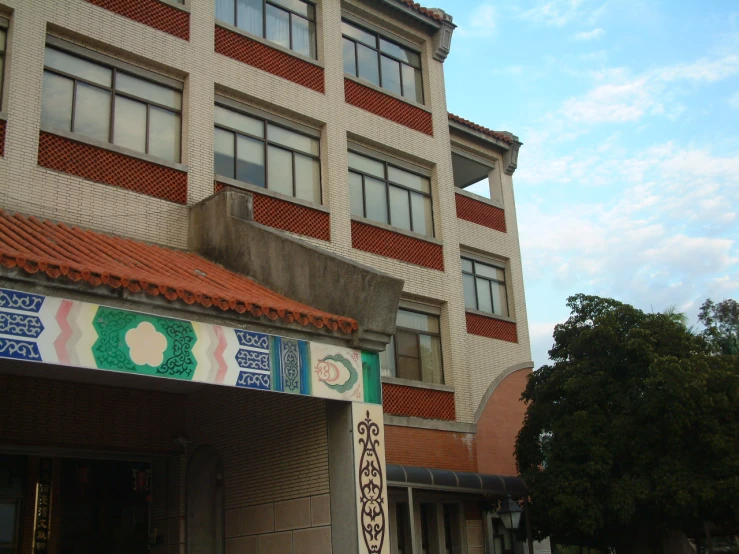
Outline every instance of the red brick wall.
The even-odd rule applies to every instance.
[[[5,145],[6,125],[7,125],[6,121],[2,120],[0,120],[0,156],[4,156],[5,154],[4,149]]]
[[[352,244],[353,248],[440,271],[444,271],[443,250],[441,245],[419,239],[368,224],[352,221],[351,225],[352,231]]]
[[[84,0],[90,3],[119,14],[128,18],[185,40],[189,40],[190,26],[190,14],[182,10],[169,6],[157,0]]]
[[[330,214],[284,200],[249,191],[253,196],[253,203],[254,221],[264,225],[330,242]],[[215,183],[215,193],[228,186],[220,183]]]
[[[505,212],[500,208],[468,197],[461,194],[455,194],[456,198],[456,210],[458,218],[478,224],[504,233],[506,232]]]
[[[515,441],[523,422],[526,407],[520,398],[532,369],[528,368],[516,371],[501,381],[496,388],[488,401],[478,422],[476,439],[477,457],[479,472],[506,475],[517,475],[514,453]]]
[[[461,433],[385,425],[386,453],[386,463],[473,472],[477,471],[477,452],[475,448],[475,434]]]
[[[392,384],[382,383],[383,407],[384,412],[389,414],[434,419],[448,420],[453,421],[456,417],[455,412],[454,393],[450,391],[442,391]]]
[[[215,27],[215,52],[260,69],[324,94],[324,71],[321,67],[281,51],[219,26]]]
[[[505,321],[492,317],[487,317],[477,314],[466,312],[466,325],[468,333],[495,339],[518,343],[516,323]]]
[[[79,176],[90,180],[123,188],[180,204],[187,204],[187,173],[182,171],[138,159],[105,149],[81,143],[43,131],[40,134],[38,164],[51,169]]]
[[[344,84],[345,88],[345,102],[400,124],[428,135],[433,136],[433,126],[431,113],[396,98],[360,84],[350,79],[345,78]]]

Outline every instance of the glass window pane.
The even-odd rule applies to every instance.
[[[366,218],[384,223],[388,223],[387,203],[387,187],[385,183],[366,176],[364,182],[365,186],[366,206]]]
[[[507,302],[505,285],[493,282],[491,285],[492,289],[494,313],[507,317],[509,316]]]
[[[181,109],[181,93],[175,90],[129,75],[121,72],[117,72],[116,77],[116,90],[124,92],[177,110]]]
[[[409,194],[407,190],[389,186],[390,202],[390,225],[404,229],[411,230]]]
[[[0,544],[5,543],[11,543],[15,542],[15,531],[16,509],[16,503],[1,502],[0,505]]]
[[[356,76],[356,68],[355,43],[345,38],[343,40],[343,50],[344,72],[351,75]]]
[[[2,92],[3,88],[5,59],[0,53],[0,93]]]
[[[409,65],[401,64],[403,87],[402,95],[411,100],[417,102],[422,102],[418,93],[421,91],[417,88],[416,73],[421,74]]]
[[[380,56],[382,66],[381,70],[382,80],[381,86],[386,89],[399,95],[401,94],[400,69],[400,63],[385,56]]]
[[[441,351],[440,338],[422,334],[419,336],[422,378],[423,382],[439,384],[443,383]]]
[[[268,124],[268,140],[288,147],[297,150],[310,154],[319,155],[319,140],[272,124]]]
[[[415,69],[414,72],[415,83],[416,99],[417,102],[423,104],[424,100],[423,88],[422,73],[419,69]]]
[[[349,152],[348,156],[349,160],[349,167],[353,169],[379,177],[384,179],[384,164],[370,158],[357,154],[353,152]]]
[[[238,0],[237,5],[237,21],[236,26],[246,31],[258,36],[263,36],[263,0]],[[229,2],[233,5],[233,0]]]
[[[73,90],[74,82],[70,79],[45,71],[43,77],[42,112],[41,120],[42,126],[46,126],[71,131],[71,125],[73,94]]]
[[[364,215],[362,181],[361,175],[350,172],[349,177],[350,202],[351,206],[351,214],[363,217]]]
[[[290,152],[273,146],[268,146],[268,188],[273,191],[282,193],[293,197],[293,178],[292,155]]]
[[[400,60],[408,63],[419,68],[420,64],[420,58],[418,54],[410,50],[390,42],[380,37],[380,50]]]
[[[398,378],[420,381],[421,379],[421,375],[420,358],[411,358],[402,356],[398,356],[398,363],[397,374]]]
[[[110,87],[112,83],[112,70],[106,67],[52,48],[47,47],[45,51],[45,64],[46,66],[107,87]]]
[[[342,34],[376,48],[377,45],[376,36],[344,21],[342,23]]]
[[[492,305],[492,301],[490,287],[490,281],[476,277],[478,309],[487,312],[493,312]]]
[[[397,355],[416,358],[420,357],[418,346],[418,335],[417,333],[402,331],[397,331],[395,336],[396,340]]]
[[[315,19],[314,8],[313,6],[299,0],[269,0],[269,1],[280,5],[285,7],[310,19]]]
[[[153,106],[150,106],[149,139],[149,154],[171,161],[179,162],[180,158],[180,150],[181,132],[180,115],[170,111]]]
[[[471,260],[462,258],[461,262],[462,266],[462,270],[465,271],[472,273],[473,271],[473,264]]]
[[[413,329],[435,333],[439,333],[439,318],[435,316],[420,313],[401,309],[398,309],[396,325],[400,327]]]
[[[359,43],[357,45],[358,77],[362,78],[378,86],[380,85],[379,77],[378,58],[377,52]]]
[[[292,49],[296,52],[312,58],[316,58],[315,42],[315,24],[297,16],[292,16]]]
[[[234,17],[235,13],[234,6],[234,0],[216,0],[216,19],[234,25]]]
[[[286,48],[290,48],[290,20],[289,12],[275,7],[268,4],[266,15],[266,38],[269,40]]]
[[[249,134],[260,137],[264,137],[264,121],[247,116],[235,111],[216,105],[214,109],[214,117],[215,123],[229,127],[243,132]]]
[[[393,182],[424,192],[429,193],[430,191],[430,181],[426,178],[397,168],[389,165],[388,168],[388,179]]]
[[[116,95],[115,100],[114,133],[113,143],[117,145],[135,150],[141,152],[146,152],[146,124],[147,108],[147,104]]]
[[[304,156],[299,154],[295,154],[295,165],[296,197],[305,200],[319,204],[321,203],[320,184],[320,165],[318,160]]]
[[[265,187],[264,142],[239,135],[236,135],[237,139],[237,162],[236,179],[261,187]]]
[[[428,236],[433,236],[433,226],[431,198],[415,193],[411,193],[411,206],[413,221],[413,231],[417,233],[424,234]]]
[[[494,279],[498,279],[498,273],[499,269],[495,267],[491,266],[479,262],[475,262],[475,271],[476,275],[478,275]]]
[[[215,128],[214,133],[214,150],[215,156],[214,161],[215,167],[214,171],[218,175],[231,178],[235,178],[235,167],[234,162],[235,154],[234,133]]]
[[[104,141],[109,141],[111,105],[111,92],[78,81],[76,93],[75,118],[73,130],[77,133]]]
[[[474,277],[471,275],[463,274],[463,283],[465,304],[465,308],[470,309],[477,309],[475,287]]]
[[[394,339],[391,335],[391,340],[384,351],[380,353],[380,364],[382,376],[396,377],[395,350]]]
[[[6,41],[7,33],[5,29],[0,29],[0,52],[4,52],[6,48]]]

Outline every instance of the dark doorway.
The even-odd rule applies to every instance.
[[[98,460],[63,459],[61,463],[60,512],[61,517],[59,554],[148,554],[148,541],[151,492],[151,467],[150,463]]]

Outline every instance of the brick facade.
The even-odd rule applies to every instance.
[[[386,463],[394,464],[473,472],[477,471],[477,451],[475,447],[475,434],[462,433],[386,425],[385,429],[386,449]]]
[[[85,1],[121,15],[184,40],[190,40],[190,14],[184,11],[168,5],[157,0],[138,0],[134,2],[127,0],[85,0]]]
[[[350,104],[392,121],[428,135],[433,136],[433,123],[431,113],[394,97],[360,84],[346,77],[344,81],[345,93],[345,101]]]
[[[467,331],[472,334],[514,343],[518,342],[517,328],[516,323],[501,320],[494,317],[486,317],[482,315],[466,312],[467,326]]]
[[[218,53],[291,81],[323,94],[325,90],[323,68],[301,59],[219,26],[215,28],[215,51]]]
[[[405,262],[441,271],[444,270],[443,250],[441,245],[412,237],[358,221],[352,221],[351,227],[352,231],[352,248],[388,257]]]
[[[385,413],[396,415],[453,421],[456,417],[453,392],[406,386],[387,383],[383,383],[382,388],[383,408]]]
[[[74,141],[70,139],[42,131],[39,138],[38,164],[43,167],[78,176],[93,181],[119,187],[180,204],[187,204],[187,173],[161,165],[125,155],[109,150]]]
[[[458,218],[478,224],[491,229],[505,233],[506,232],[505,211],[502,209],[484,202],[473,199],[461,194],[456,194],[456,212]]]
[[[6,128],[7,122],[3,120],[0,120],[0,156],[5,156],[5,144]]]

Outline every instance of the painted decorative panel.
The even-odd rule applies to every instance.
[[[272,391],[356,402],[381,403],[381,387],[378,355],[342,347],[191,321],[187,321],[53,297],[0,288],[0,357],[126,373]]]

